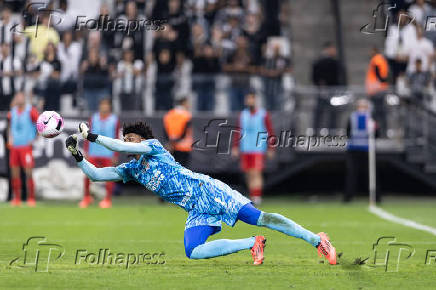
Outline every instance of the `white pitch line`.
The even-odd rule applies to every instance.
[[[436,236],[436,228],[431,227],[426,225],[420,224],[412,220],[407,219],[398,217],[376,206],[369,206],[369,211],[374,214],[383,219],[399,224],[419,230],[425,231],[431,234]]]

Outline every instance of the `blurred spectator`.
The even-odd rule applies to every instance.
[[[58,46],[58,51],[59,59],[61,63],[61,69],[60,78],[62,90],[62,93],[69,94],[74,94],[77,90],[78,83],[79,67],[81,58],[82,50],[81,45],[78,41],[73,41],[73,35],[71,31],[68,31],[63,34],[62,38],[62,42]]]
[[[337,53],[335,45],[331,42],[326,42],[323,47],[321,57],[314,62],[312,66],[312,82],[317,86],[318,90],[317,102],[314,119],[314,129],[325,128],[334,128],[335,124],[335,116],[330,103],[330,99],[334,91],[335,87],[342,85],[343,83],[341,79],[342,73],[341,65],[337,59]]]
[[[60,83],[60,79],[61,63],[58,58],[57,53],[56,46],[52,43],[48,43],[48,44],[44,53],[44,59],[36,68],[38,76],[38,84],[34,91],[38,95],[43,98],[44,102],[44,110],[51,110],[58,111],[60,108],[60,94],[61,90]]]
[[[101,99],[99,103],[99,111],[93,114],[89,121],[90,129],[97,134],[112,138],[118,139],[120,130],[120,125],[118,117],[112,113],[112,104],[110,99]],[[85,151],[87,155],[87,160],[97,167],[109,167],[114,166],[118,163],[119,153],[110,150],[93,142],[90,142],[86,140],[84,146]],[[93,199],[90,194],[90,180],[85,177],[84,184],[84,195],[83,200],[79,203],[79,207],[84,208],[88,207],[93,201]],[[112,194],[114,183],[112,182],[106,182],[106,197],[98,204],[102,208],[110,208],[112,205]]]
[[[59,0],[59,6],[55,13],[52,14],[51,25],[53,25],[59,33],[60,32],[71,31],[75,24],[76,24],[76,20],[79,12],[75,11],[71,8],[69,7],[68,2],[67,0]]]
[[[263,77],[264,84],[265,102],[267,110],[277,110],[282,107],[284,97],[283,92],[283,85],[282,78],[285,73],[290,72],[290,60],[286,57],[282,55],[281,47],[277,42],[273,47],[272,52],[270,56],[266,55],[264,60],[264,64],[261,70]]]
[[[144,60],[144,53],[145,37],[144,28],[138,29],[127,31],[119,31],[115,33],[114,42],[114,46],[123,50],[133,50],[134,54],[134,59]],[[128,1],[125,6],[125,14],[118,17],[127,21],[135,21],[144,20],[147,18],[143,15],[138,13],[137,5],[135,1]]]
[[[10,7],[6,5],[6,6],[2,7],[0,25],[0,44],[6,43],[11,44],[14,38],[13,27],[13,26],[17,24],[13,22],[11,18],[11,11]],[[19,30],[18,27],[17,30]]]
[[[30,39],[30,49],[31,53],[35,55],[38,60],[43,60],[44,56],[44,52],[46,48],[49,43],[56,45],[58,44],[60,39],[57,31],[49,25],[50,19],[50,15],[45,13],[40,16],[41,18],[41,23],[32,26],[26,27],[25,31],[25,35]]]
[[[105,53],[106,55],[110,55],[110,52],[113,50],[114,46],[115,33],[114,32],[110,30],[103,29],[99,31],[100,33],[100,40],[101,38],[100,47],[101,51]],[[110,21],[115,21],[110,13],[110,9],[108,3],[104,2],[103,2],[100,7],[100,12],[101,18],[99,18],[100,23],[98,24],[103,25]],[[108,20],[105,20],[105,16],[106,18]]]
[[[194,53],[192,61],[193,65],[192,70],[193,75],[192,78],[192,88],[197,96],[197,110],[202,111],[213,111],[215,102],[215,74],[220,73],[220,65],[218,57],[212,47],[208,44],[204,45],[198,45],[194,47]]]
[[[388,64],[384,56],[380,53],[376,47],[371,48],[371,59],[367,70],[366,79],[366,90],[368,95],[372,101],[374,105],[374,116],[379,125],[380,133],[384,136],[386,136],[386,123],[385,100],[385,96],[389,87],[388,80],[389,69]]]
[[[250,52],[253,60],[253,65],[260,65],[262,58],[262,47],[266,42],[267,38],[264,30],[262,25],[262,21],[259,15],[251,13],[246,15],[244,25],[243,31],[243,35],[247,38]]]
[[[188,98],[184,97],[177,101],[177,105],[172,109],[166,113],[163,119],[164,131],[165,136],[168,142],[166,147],[172,154],[177,162],[183,166],[189,168],[189,163],[190,163],[193,139],[192,124],[192,116],[190,110],[190,106]]]
[[[81,63],[81,74],[83,82],[83,96],[86,101],[88,106],[88,110],[92,111],[96,111],[98,104],[100,100],[107,97],[109,93],[108,86],[110,82],[109,71],[106,62],[105,58],[101,58],[97,49],[90,49],[88,53],[88,58]]]
[[[173,89],[175,82],[173,74],[177,66],[177,62],[176,57],[177,49],[174,42],[176,38],[176,33],[170,26],[166,25],[164,30],[157,32],[157,36],[154,43],[153,50],[151,58],[156,62],[157,70],[157,76],[154,93],[155,103],[155,110],[168,110],[172,107],[173,101]]]
[[[187,17],[182,9],[181,0],[168,0],[168,11],[167,22],[174,30],[176,34],[175,44],[180,52],[181,52],[183,56],[186,55],[189,46],[190,40],[190,29]]]
[[[422,67],[422,63],[421,59],[416,59],[415,64],[415,71],[408,75],[408,82],[410,89],[412,97],[417,101],[422,104],[425,99],[426,91],[429,87],[432,77],[430,71],[423,71]]]
[[[37,136],[36,131],[36,122],[39,115],[38,111],[29,104],[26,104],[26,99],[23,92],[17,92],[11,106],[11,110],[8,114],[9,125],[9,142],[10,158],[9,163],[11,172],[12,184],[12,188],[14,197],[11,202],[11,206],[20,206],[21,202],[21,194],[22,180],[20,177],[20,168],[24,169],[28,195],[27,202],[28,206],[34,207],[36,204],[34,182],[32,173],[34,165],[34,162],[32,150],[32,144]]]
[[[413,4],[409,7],[408,11],[412,17],[414,17],[417,23],[422,26],[425,25],[425,16],[428,15],[429,11],[431,10],[431,6],[424,1],[426,0],[416,0],[414,4]]]
[[[274,136],[272,123],[267,111],[259,107],[257,97],[254,92],[249,92],[245,98],[245,104],[246,108],[239,114],[238,125],[242,132],[236,131],[236,135],[233,140],[232,157],[240,157],[241,168],[244,173],[249,191],[250,198],[254,204],[258,205],[262,202],[263,188],[263,177],[262,172],[264,168],[264,157],[266,152],[269,158],[272,158],[274,154],[274,149],[268,141],[268,136]],[[244,134],[242,139],[240,134]]]
[[[10,103],[14,94],[16,90],[20,90],[22,81],[20,76],[22,73],[22,66],[21,62],[18,58],[14,57],[14,59],[10,53],[10,44],[6,43],[1,44],[0,74],[0,111],[8,111]]]
[[[242,36],[238,37],[236,42],[237,48],[233,55],[230,58],[229,62],[223,66],[223,71],[227,72],[231,78],[230,98],[231,98],[231,111],[237,111],[242,109],[244,105],[244,99],[250,87],[250,77],[249,73],[253,72],[255,70],[251,65],[251,61],[252,62],[250,53],[248,49],[247,39]]]
[[[410,72],[415,72],[415,64],[417,59],[421,59],[422,63],[422,69],[425,71],[429,71],[433,64],[434,51],[433,44],[430,40],[424,37],[423,32],[423,28],[420,26],[416,26],[416,41],[410,42],[408,46],[408,55],[409,55],[407,71]]]
[[[143,69],[143,62],[138,59],[134,60],[134,56],[133,51],[129,50],[123,51],[123,59],[118,63],[117,70],[117,76],[120,80],[120,94],[121,108],[123,111],[127,111],[142,110],[141,95],[139,94],[141,86],[141,80],[140,76]]]
[[[408,57],[409,45],[415,42],[416,38],[416,30],[414,22],[410,23],[411,19],[407,16],[406,11],[402,10],[398,11],[397,19],[398,23],[394,23],[388,27],[388,31],[387,36],[385,42],[385,54],[387,59],[389,63],[390,68],[392,77],[392,84],[395,84],[398,76],[402,73],[406,72]]]

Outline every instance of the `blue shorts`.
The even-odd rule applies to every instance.
[[[222,226],[198,225],[185,229],[184,236],[184,243],[186,256],[190,257],[193,250],[195,248],[199,245],[203,244],[207,241],[208,237],[220,231]],[[240,220],[248,224],[252,225],[256,225],[260,215],[261,215],[261,211],[256,208],[250,203],[248,203],[241,208],[237,216],[237,220]]]
[[[188,217],[186,221],[185,228],[186,229],[197,226],[208,226],[217,227],[221,230],[221,222],[225,222],[228,226],[234,226],[238,218],[238,214],[241,208],[245,205],[251,203],[251,201],[237,191],[230,188],[229,186],[218,180],[214,180],[214,182],[204,184],[202,191],[195,204],[194,208],[188,212]]]

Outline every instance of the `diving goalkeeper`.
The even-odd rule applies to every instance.
[[[264,249],[266,241],[265,236],[258,236],[235,240],[223,239],[206,242],[208,237],[220,231],[222,221],[232,227],[239,220],[251,225],[262,226],[281,232],[287,235],[302,239],[318,249],[319,256],[324,255],[330,264],[336,264],[336,250],[331,244],[327,235],[323,233],[315,234],[280,214],[263,212],[254,207],[249,200],[237,191],[220,181],[203,174],[195,173],[176,162],[173,157],[152,134],[151,128],[143,122],[139,122],[132,124],[124,124],[123,129],[124,141],[91,133],[86,123],[79,123],[79,131],[85,139],[103,146],[112,151],[128,153],[135,156],[130,162],[124,163],[116,167],[97,168],[85,159],[78,148],[77,135],[69,136],[66,141],[66,146],[76,160],[78,165],[87,176],[93,181],[136,181],[155,193],[165,200],[181,207],[188,212],[184,235],[185,252],[189,259],[204,259],[231,254],[241,250],[250,249],[255,265],[262,264],[264,259]]]

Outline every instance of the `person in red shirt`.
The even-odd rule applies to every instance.
[[[240,155],[241,167],[245,174],[246,180],[250,194],[250,198],[256,206],[262,202],[263,177],[262,172],[264,168],[264,157],[266,153],[269,159],[274,156],[274,148],[265,142],[259,142],[260,139],[265,140],[267,138],[259,138],[260,134],[270,136],[274,135],[272,124],[271,120],[267,111],[262,108],[258,108],[257,103],[257,97],[253,91],[245,96],[245,103],[246,109],[241,112],[238,121],[238,126],[241,130],[242,136],[237,131],[233,140],[232,156],[237,157]]]
[[[25,172],[28,195],[27,202],[28,206],[34,207],[36,205],[34,183],[32,175],[32,170],[34,166],[34,161],[32,151],[32,144],[37,136],[36,131],[36,122],[39,115],[38,111],[29,104],[26,104],[25,96],[23,92],[17,92],[12,102],[11,110],[8,114],[9,130],[8,146],[10,151],[10,160],[9,160],[11,172],[13,196],[11,203],[12,206],[19,206],[21,203],[21,188],[20,169],[22,168]]]

